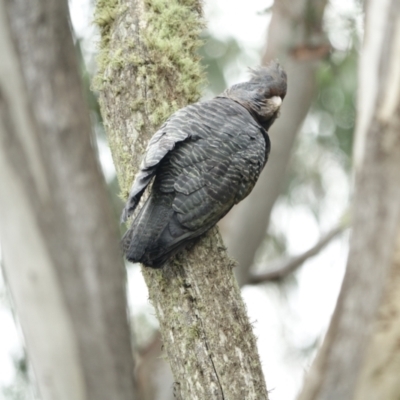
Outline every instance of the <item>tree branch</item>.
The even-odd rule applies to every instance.
[[[102,51],[100,57],[100,72],[97,78],[102,112],[123,194],[126,198],[139,161],[148,141],[158,126],[170,113],[198,99],[202,73],[200,68],[196,51],[199,44],[198,35],[202,28],[200,0],[127,1],[123,0],[110,9],[109,2],[99,1],[97,8],[97,20],[102,30]],[[164,344],[176,382],[177,396],[183,399],[268,399],[267,392],[254,337],[236,281],[232,271],[233,263],[228,257],[216,227],[206,235],[191,249],[184,252],[162,270],[142,269],[149,291],[150,298],[156,311]]]
[[[311,248],[302,254],[283,261],[276,262],[267,272],[260,274],[250,276],[248,284],[256,284],[273,281],[277,281],[281,280],[298,269],[308,259],[316,255],[335,238],[344,231],[347,227],[342,224],[334,228],[329,232],[321,237],[319,241]]]

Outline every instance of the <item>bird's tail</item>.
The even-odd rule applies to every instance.
[[[174,248],[169,245],[172,238],[169,234],[168,225],[173,217],[174,212],[171,206],[171,199],[167,196],[159,197],[151,195],[144,205],[128,230],[123,237],[121,243],[123,251],[128,261],[142,263],[150,267],[157,268],[161,268],[166,261],[172,256]]]

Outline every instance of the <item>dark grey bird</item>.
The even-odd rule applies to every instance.
[[[236,84],[211,100],[193,104],[174,113],[160,128],[150,140],[138,173],[135,178],[129,197],[121,218],[124,222],[132,215],[144,191],[153,180],[150,195],[121,241],[127,259],[132,262],[139,262],[149,267],[160,268],[174,255],[186,245],[210,229],[235,205],[250,193],[267,161],[270,150],[268,130],[278,116],[281,104],[286,94],[287,82],[286,74],[278,63],[274,62],[266,67],[260,67],[252,71],[251,79],[247,82]]]

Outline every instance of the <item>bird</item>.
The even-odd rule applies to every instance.
[[[135,211],[147,187],[151,193],[121,240],[122,249],[128,261],[154,268],[163,268],[173,256],[213,227],[233,206],[241,201],[251,192],[267,161],[271,147],[268,130],[279,115],[281,105],[287,90],[287,76],[280,63],[273,61],[268,65],[251,69],[250,81],[235,84],[213,99],[189,105],[172,114],[150,139],[121,217],[121,222],[126,222]]]

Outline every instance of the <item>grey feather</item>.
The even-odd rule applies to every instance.
[[[128,260],[156,268],[160,267],[187,243],[195,239],[213,226],[235,205],[251,192],[268,158],[270,143],[267,130],[278,116],[280,104],[286,93],[286,76],[279,64],[273,64],[268,67],[255,70],[250,81],[232,87],[219,96],[209,101],[194,104],[184,108],[172,115],[150,140],[138,173],[135,179],[125,208],[122,215],[123,222],[133,213],[145,189],[154,178],[149,198],[123,238],[123,248]]]

